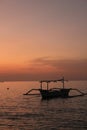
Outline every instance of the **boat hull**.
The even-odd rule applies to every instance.
[[[45,90],[41,89],[39,90],[42,97],[42,99],[46,99],[57,98],[65,98],[69,97],[69,93],[70,89],[66,89],[54,90]]]

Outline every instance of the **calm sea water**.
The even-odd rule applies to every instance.
[[[52,99],[47,101],[45,100],[41,100],[41,97],[39,96],[24,96],[23,93],[26,93],[29,89],[33,88],[37,88],[39,87],[39,83],[37,82],[3,82],[5,83],[0,83],[0,130],[87,130],[87,96],[78,97],[74,98],[64,99]],[[84,92],[87,92],[87,81],[71,81],[66,84],[67,87],[77,88]],[[50,85],[53,86],[53,84]]]

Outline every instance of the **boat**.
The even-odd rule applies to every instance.
[[[42,98],[42,99],[46,99],[59,98],[71,98],[81,96],[87,95],[87,93],[84,93],[77,89],[67,88],[66,88],[64,83],[66,82],[64,81],[68,81],[63,78],[65,77],[60,78],[62,79],[54,80],[43,80],[39,81],[40,83],[40,88],[38,89],[32,89],[27,92],[28,93],[22,94],[25,95],[39,95],[36,93],[37,94],[32,94],[30,93],[34,90],[35,91],[39,91]],[[53,82],[54,83],[61,82],[62,83],[62,87],[61,88],[55,87],[57,88],[52,87],[54,88],[49,88],[49,84]],[[74,90],[79,92],[81,94],[75,95],[71,95],[69,94],[71,90]],[[46,83],[46,87],[44,90],[43,83]]]
[[[40,88],[39,90],[42,97],[42,99],[48,99],[53,98],[57,98],[62,97],[60,98],[65,98],[69,97],[69,93],[71,89],[72,88],[65,88],[64,83],[64,76],[62,79],[56,80],[44,80],[40,81],[40,85],[41,83]],[[56,83],[54,82],[62,82],[63,85],[62,88],[53,88],[49,89],[49,83],[50,83],[52,82]],[[48,84],[47,85],[46,89],[43,89],[42,83],[43,84],[44,83]]]

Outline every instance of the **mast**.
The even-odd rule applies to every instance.
[[[64,76],[62,80],[63,86],[63,90],[65,86],[64,85]]]
[[[47,91],[49,89],[48,84],[50,82],[47,82]]]
[[[42,81],[40,81],[40,87],[42,90]]]

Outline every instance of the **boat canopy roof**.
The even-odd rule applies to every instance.
[[[59,81],[64,82],[64,78],[56,80],[41,80],[40,83],[46,82],[47,83],[54,82],[58,82]]]

